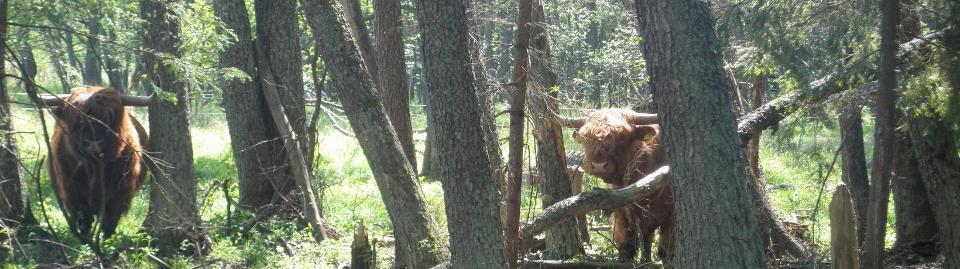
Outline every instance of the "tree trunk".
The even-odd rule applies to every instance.
[[[574,195],[571,180],[574,175],[568,174],[563,138],[562,127],[551,122],[546,111],[554,111],[558,109],[556,101],[557,93],[553,89],[559,84],[557,75],[553,72],[550,62],[550,50],[549,41],[542,1],[535,0],[532,7],[530,31],[531,43],[530,68],[528,74],[530,83],[533,87],[528,90],[530,111],[532,112],[533,134],[537,147],[537,170],[542,182],[542,193],[541,200],[542,206],[546,208],[562,200]],[[580,234],[580,227],[586,228],[585,219],[578,216],[552,227],[545,232],[546,250],[544,258],[549,259],[569,259],[583,252],[580,242],[588,242],[588,233]]]
[[[867,166],[865,158],[862,123],[861,106],[857,104],[850,103],[843,106],[840,110],[839,119],[841,139],[840,152],[842,160],[842,173],[841,178],[848,188],[852,196],[855,211],[858,236],[858,246],[862,245],[865,236],[867,220],[867,208],[869,192],[869,185],[867,173]]]
[[[284,109],[293,128],[293,132],[298,135],[299,145],[309,145],[309,140],[306,135],[307,119],[305,109],[302,62],[297,12],[296,0],[255,0],[254,4],[256,17],[256,37],[263,41],[264,47],[259,49],[263,49],[268,59],[258,59],[258,61],[266,61],[276,79],[277,87]],[[308,166],[312,166],[312,158],[307,158]],[[304,146],[304,154],[308,153]]]
[[[54,67],[54,71],[58,78],[61,85],[61,92],[68,93],[71,86],[70,80],[67,69],[68,63],[59,39],[49,30],[44,32],[44,44],[50,55],[50,64]]]
[[[507,267],[498,205],[497,184],[497,175],[491,171],[491,159],[486,143],[481,114],[482,106],[474,73],[470,65],[470,45],[466,10],[463,1],[419,0],[417,15],[421,32],[424,71],[430,103],[434,105],[431,111],[441,163],[441,180],[448,220],[448,229],[450,236],[451,265],[455,268],[502,268]]]
[[[294,180],[300,189],[301,195],[302,213],[312,229],[313,238],[319,243],[327,238],[324,222],[319,211],[318,199],[313,187],[314,178],[301,144],[299,142],[285,113],[285,109],[280,98],[276,85],[276,77],[266,62],[258,60],[258,70],[263,85],[262,90],[273,121],[283,141],[284,151],[286,152],[287,162]],[[266,58],[263,48],[263,40],[258,40],[255,49],[258,59]]]
[[[359,49],[361,58],[364,65],[370,74],[375,87],[379,89],[381,85],[378,56],[378,52],[374,50],[367,27],[363,19],[363,15],[359,0],[338,0],[348,29],[353,41],[355,41],[356,45]],[[379,38],[377,41],[380,42]]]
[[[762,178],[763,176],[759,161],[760,143],[761,130],[755,130],[752,135],[747,145],[747,155],[748,161],[751,171],[754,175],[755,178]],[[752,79],[752,92],[751,109],[757,109],[762,105],[764,96],[765,83],[765,77],[758,75],[754,75]]]
[[[504,234],[507,252],[507,260],[509,268],[516,268],[517,264],[520,245],[519,231],[520,201],[522,182],[523,162],[524,126],[524,110],[526,101],[529,61],[528,49],[530,37],[530,17],[533,0],[518,0],[519,9],[515,29],[516,41],[513,45],[514,49],[514,65],[512,73],[512,84],[514,89],[511,93],[510,106],[510,111],[508,167],[509,175],[507,186],[507,196],[505,204],[507,211]],[[563,166],[559,171],[564,172]]]
[[[388,118],[377,91],[369,74],[362,63],[355,44],[349,39],[343,18],[336,12],[339,8],[330,0],[302,0],[303,10],[312,29],[324,61],[328,66],[345,111],[370,166],[388,213],[394,226],[394,234],[397,238],[397,254],[403,263],[398,267],[428,268],[438,264],[442,258],[433,220],[427,213],[424,199],[411,164],[405,157],[396,134]]]
[[[960,226],[956,225],[960,220],[960,175],[960,158],[957,153],[956,132],[939,116],[934,116],[934,111],[926,111],[907,114],[910,135],[914,143],[914,153],[922,174],[923,182],[929,196],[938,229],[938,238],[942,245],[943,254],[946,258],[943,268],[960,268]]]
[[[402,28],[401,5],[400,0],[374,0],[375,18],[375,27],[377,32],[379,72],[380,83],[379,88],[382,94],[382,99],[390,120],[396,131],[405,155],[416,173],[417,168],[416,153],[411,124],[409,84],[404,55],[404,48]]]
[[[831,234],[831,259],[833,268],[842,269],[855,269],[859,267],[858,252],[859,241],[856,239],[857,233],[857,226],[851,194],[845,184],[841,184],[835,191],[829,207],[830,224]]]
[[[182,78],[177,76],[177,71],[156,54],[144,52],[145,73],[153,86],[149,88],[173,95],[174,101],[162,98],[149,107],[150,144],[152,153],[151,169],[153,173],[149,207],[144,226],[150,235],[156,239],[155,243],[162,253],[171,253],[178,249],[185,240],[191,242],[198,250],[204,248],[196,200],[197,188],[188,115],[187,91]],[[179,21],[173,11],[169,9],[171,5],[177,5],[175,1],[140,0],[141,18],[145,21],[143,43],[146,50],[179,57],[180,28]],[[194,253],[194,249],[190,249],[189,253]]]
[[[68,59],[70,64],[74,70],[77,70],[82,73],[85,70],[76,53],[74,49],[75,45],[73,39],[73,33],[67,32],[64,39],[66,47],[65,49],[67,53]]]
[[[16,140],[16,135],[13,131],[12,126],[13,117],[10,108],[10,97],[5,82],[5,78],[0,78],[0,126],[2,149],[0,149],[0,219],[4,225],[11,229],[24,225],[35,224],[35,220],[30,209],[27,197],[28,193],[26,182],[20,175],[20,168]],[[7,20],[8,4],[7,0],[0,0],[0,44],[7,44]],[[0,63],[4,63],[6,56],[5,49],[0,49]],[[0,74],[7,74],[4,65],[0,64]]]
[[[862,267],[866,269],[882,268],[884,260],[884,245],[886,232],[887,208],[889,197],[889,187],[893,169],[894,159],[897,153],[895,134],[896,124],[895,113],[897,80],[895,71],[897,60],[897,26],[899,22],[899,0],[882,0],[880,4],[881,17],[880,32],[880,62],[877,74],[879,81],[876,97],[876,121],[874,139],[875,143],[872,167],[872,182],[869,195],[866,231],[860,259]]]
[[[234,0],[218,0],[213,2],[215,14],[237,38],[236,43],[225,48],[220,55],[220,68],[234,67],[250,76],[251,80],[235,79],[222,81],[223,105],[230,134],[232,151],[237,168],[240,195],[239,204],[244,208],[255,210],[273,203],[284,197],[295,188],[290,169],[277,169],[286,166],[286,159],[276,156],[284,156],[283,145],[268,108],[263,94],[256,64],[254,45],[248,15],[242,1]]]
[[[937,225],[927,191],[923,183],[921,171],[917,160],[924,157],[919,158],[913,154],[913,143],[908,134],[897,133],[897,139],[898,152],[894,165],[894,176],[891,187],[894,199],[896,240],[893,248],[905,249],[928,258],[936,258],[938,253],[936,247],[937,241]]]
[[[476,91],[481,106],[479,111],[484,135],[485,146],[486,152],[490,161],[490,169],[499,176],[503,173],[502,169],[503,165],[500,143],[498,132],[499,127],[494,116],[495,102],[494,104],[495,93],[501,91],[499,84],[488,81],[485,57],[482,53],[483,40],[477,39],[475,34],[477,30],[480,20],[477,16],[473,4],[473,0],[462,0],[467,12],[467,24],[469,34],[467,38],[470,61],[470,65],[474,74]]]
[[[105,45],[101,50],[102,54],[101,57],[103,61],[105,70],[111,87],[120,92],[124,93],[127,91],[126,78],[127,69],[121,64],[120,60],[119,60],[122,54],[114,49],[109,49]],[[108,35],[111,40],[116,40],[117,36],[113,30],[107,30]]]
[[[677,251],[675,263],[678,268],[760,268],[766,265],[758,226],[758,220],[751,197],[751,185],[744,153],[735,129],[736,121],[724,72],[716,33],[708,4],[701,1],[689,0],[685,1],[636,1],[641,32],[644,39],[644,57],[647,61],[664,138],[663,143],[669,156],[684,156],[671,159],[675,178],[683,179],[671,182],[677,218]],[[721,188],[703,188],[703,186],[725,186]]]
[[[100,24],[100,14],[95,10],[90,19],[85,23],[87,28],[86,49],[84,59],[83,79],[85,85],[103,85],[101,74],[101,66],[99,62],[99,57],[100,43],[98,39],[101,25]]]

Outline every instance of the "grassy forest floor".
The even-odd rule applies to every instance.
[[[126,249],[117,259],[122,267],[141,268],[158,267],[158,259],[174,268],[193,268],[197,266],[210,266],[294,268],[336,268],[350,261],[350,242],[357,223],[364,222],[374,242],[380,267],[387,267],[393,259],[390,222],[362,152],[356,140],[332,128],[329,119],[325,118],[321,125],[316,171],[317,180],[322,188],[323,215],[335,228],[339,237],[316,245],[304,225],[284,220],[269,220],[256,229],[238,231],[234,226],[251,217],[248,213],[227,212],[227,201],[220,186],[225,180],[232,195],[237,193],[236,177],[224,115],[211,103],[199,113],[192,115],[194,155],[199,186],[198,198],[204,227],[213,243],[211,253],[201,261],[187,257],[157,257],[147,245],[149,238],[137,232],[147,212],[149,182],[139,191],[131,209],[121,221],[117,235],[107,243],[107,253],[118,247]],[[806,234],[817,246],[818,260],[828,260],[829,231],[827,209],[833,190],[840,178],[840,162],[833,160],[839,143],[838,131],[832,119],[819,121],[801,117],[794,117],[784,122],[775,134],[765,133],[761,141],[761,161],[773,204],[780,217],[794,219],[810,227]],[[94,259],[92,252],[70,235],[47,179],[45,167],[37,164],[46,156],[39,121],[35,110],[22,107],[14,109],[15,130],[23,132],[19,138],[20,155],[27,167],[39,168],[41,179],[39,185],[29,178],[30,199],[34,214],[46,229],[52,228],[58,235],[72,264],[90,264]],[[36,240],[27,240],[14,247],[13,258],[3,268],[35,267],[40,264],[62,261],[60,249]],[[422,179],[421,184],[429,210],[442,228],[446,225],[441,187],[438,180]],[[608,257],[616,255],[609,232],[593,232],[588,252]],[[532,218],[540,209],[539,197],[529,185],[524,185],[521,219]],[[872,119],[866,116],[864,125],[867,156],[872,156]],[[414,129],[423,129],[426,123],[420,107],[413,106]],[[893,237],[893,207],[891,202],[888,224],[887,246],[891,245]],[[588,217],[593,226],[607,225],[607,219],[596,212]],[[585,189],[602,187],[600,180],[587,176]],[[568,131],[565,135],[567,150],[579,150],[579,145],[573,142]],[[425,133],[414,134],[422,154]],[[38,191],[43,195],[43,206],[37,198]],[[528,164],[533,162],[532,154],[526,154]],[[144,119],[142,110],[135,110],[140,119]],[[501,126],[506,126],[506,117],[501,117]],[[348,130],[347,122],[338,122]]]

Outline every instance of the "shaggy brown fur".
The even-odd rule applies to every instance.
[[[635,182],[664,165],[668,165],[668,158],[659,143],[659,125],[634,125],[628,120],[633,111],[618,109],[605,109],[596,111],[587,116],[584,124],[574,132],[574,138],[584,146],[584,167],[586,172],[601,178],[611,189],[624,187]],[[641,242],[643,247],[641,259],[650,260],[654,232],[659,229],[661,234],[658,249],[658,256],[665,258],[672,256],[673,250],[675,224],[671,188],[664,187],[624,208],[615,209],[611,215],[611,222],[613,226],[614,239],[619,251],[619,258],[623,260],[633,260]]]
[[[145,163],[142,155],[148,142],[145,130],[121,103],[120,95],[114,89],[98,87],[82,87],[73,89],[64,106],[53,108],[52,112],[56,119],[56,124],[51,144],[52,155],[49,159],[48,167],[54,188],[68,216],[71,228],[83,235],[90,236],[94,217],[99,217],[100,230],[106,239],[114,233],[120,217],[129,209],[134,194],[143,181]]]

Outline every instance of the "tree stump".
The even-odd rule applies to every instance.
[[[829,213],[831,224],[831,252],[833,268],[843,269],[859,267],[859,261],[857,233],[857,229],[855,217],[855,211],[853,206],[852,197],[846,185],[841,183],[837,188],[829,207]]]

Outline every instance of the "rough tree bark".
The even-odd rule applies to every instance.
[[[530,29],[529,24],[533,0],[520,0],[515,29],[516,41],[513,45],[514,49],[514,64],[512,72],[512,82],[513,88],[510,101],[510,112],[508,158],[508,172],[507,195],[505,204],[507,211],[504,235],[506,243],[507,259],[509,268],[517,268],[518,254],[521,242],[519,236],[520,199],[522,186],[524,133],[524,115],[528,77],[528,71],[530,64],[528,51],[530,36]]]
[[[424,69],[429,99],[434,108],[430,109],[432,124],[435,130],[441,166],[441,180],[444,196],[450,239],[451,265],[455,268],[506,268],[506,262],[497,195],[497,176],[491,169],[491,158],[487,148],[480,114],[482,109],[476,79],[470,63],[468,28],[466,7],[462,1],[419,0],[417,16],[421,32]]]
[[[945,120],[931,111],[907,113],[910,136],[914,142],[914,152],[921,171],[924,185],[928,193],[936,221],[943,254],[946,259],[943,268],[960,268],[960,226],[956,225],[960,220],[960,175],[960,157],[957,152],[956,133]]]
[[[894,244],[894,248],[910,250],[914,253],[930,258],[935,258],[938,253],[936,248],[937,238],[937,224],[927,191],[924,185],[917,157],[913,153],[913,142],[907,133],[898,132],[897,141],[898,153],[894,165],[894,176],[891,186],[894,199],[896,240]]]
[[[754,175],[755,178],[759,178],[763,177],[759,158],[761,130],[754,130],[747,145],[747,154],[748,161],[751,171]],[[765,77],[758,75],[754,75],[752,78],[752,86],[751,88],[752,92],[751,109],[757,109],[762,105],[764,96],[765,81]]]
[[[862,268],[870,269],[883,267],[884,258],[884,246],[890,181],[892,177],[893,165],[896,153],[896,141],[895,137],[896,121],[896,97],[897,80],[895,71],[897,60],[897,26],[899,22],[899,0],[881,0],[880,5],[881,16],[880,31],[880,62],[877,73],[877,77],[879,81],[876,97],[877,104],[875,109],[876,117],[874,140],[874,154],[872,166],[872,178],[867,211],[867,225],[860,259]]]
[[[242,0],[213,0],[215,14],[236,37],[235,43],[225,48],[220,55],[220,68],[236,68],[248,75],[251,79],[232,79],[223,81],[223,106],[225,113],[231,140],[231,146],[237,167],[240,196],[239,204],[243,207],[254,210],[272,203],[277,198],[293,189],[290,170],[283,168],[286,164],[285,159],[277,156],[284,156],[282,142],[279,138],[279,134],[271,117],[263,94],[257,69],[252,36],[248,15]]]
[[[867,167],[864,150],[861,108],[860,104],[852,103],[844,105],[840,110],[838,118],[839,119],[841,139],[840,152],[842,161],[841,178],[848,188],[853,200],[855,212],[858,237],[858,246],[862,244],[865,237],[866,225],[867,206],[869,190],[869,185],[867,173]]]
[[[553,72],[550,62],[550,48],[542,1],[534,0],[532,8],[530,30],[530,67],[528,76],[532,86],[528,91],[530,111],[533,115],[530,119],[533,124],[533,136],[537,146],[536,165],[538,173],[542,181],[542,192],[541,201],[544,208],[548,207],[573,195],[571,179],[573,175],[568,174],[563,138],[562,127],[549,120],[547,111],[556,111],[558,107],[556,102],[557,94],[553,89],[559,84],[557,75]],[[544,259],[569,259],[582,252],[581,242],[589,241],[586,233],[580,234],[580,227],[586,228],[585,218],[578,216],[545,230],[546,251]]]
[[[324,61],[328,66],[345,112],[357,137],[370,166],[388,213],[394,226],[394,234],[397,238],[396,255],[402,258],[399,267],[428,268],[437,264],[443,258],[435,229],[435,224],[427,212],[425,202],[411,164],[404,156],[396,133],[391,125],[374,84],[363,64],[355,44],[345,28],[345,22],[333,0],[301,0],[308,23],[312,29]]]
[[[675,262],[678,268],[760,268],[766,265],[758,223],[750,188],[752,179],[748,173],[744,152],[735,130],[736,118],[733,112],[730,95],[723,69],[719,46],[710,9],[706,2],[693,0],[681,1],[636,1],[639,21],[644,42],[644,56],[651,74],[657,109],[663,131],[663,143],[668,155],[678,157],[672,159],[673,176],[684,179],[672,182],[677,220],[677,250]],[[717,188],[705,188],[701,186],[714,186]]]
[[[374,0],[374,23],[376,28],[380,83],[379,88],[383,97],[383,102],[390,120],[396,131],[405,155],[416,173],[417,167],[416,154],[412,131],[410,115],[409,82],[405,64],[402,21],[401,12],[401,2],[397,0]],[[373,73],[374,68],[369,68]]]
[[[366,24],[363,19],[363,15],[359,0],[338,0],[348,29],[356,45],[359,49],[361,58],[364,65],[370,74],[376,88],[380,89],[381,82],[380,77],[378,54],[374,49]]]
[[[179,248],[182,242],[189,241],[199,249],[204,247],[196,199],[197,189],[188,114],[187,90],[182,77],[178,76],[178,72],[161,55],[179,57],[180,29],[179,21],[171,9],[172,5],[179,4],[174,0],[140,0],[141,17],[144,21],[143,45],[146,51],[155,52],[143,54],[145,70],[152,91],[162,96],[169,96],[173,99],[158,98],[158,102],[149,106],[149,132],[152,154],[151,169],[153,173],[149,207],[144,226],[150,235],[156,239],[155,243],[162,253],[170,253]]]
[[[16,135],[13,131],[12,124],[13,119],[10,108],[10,96],[5,83],[5,78],[0,78],[0,133],[1,146],[0,151],[0,221],[9,228],[14,228],[35,223],[35,220],[30,209],[27,197],[28,192],[26,182],[20,175],[20,170],[16,140]],[[0,62],[5,64],[7,33],[7,21],[8,1],[0,0],[0,44],[4,44],[0,48]],[[5,66],[0,64],[0,74],[6,74]]]
[[[835,191],[829,207],[830,224],[831,234],[831,259],[833,268],[842,269],[854,269],[859,267],[858,252],[857,228],[854,211],[855,211],[850,192],[845,184],[840,184]]]
[[[482,49],[484,45],[483,41],[476,34],[480,23],[473,0],[462,0],[467,12],[468,43],[469,63],[474,74],[476,92],[481,106],[479,110],[485,144],[486,152],[490,161],[490,168],[496,175],[501,175],[503,164],[498,131],[498,126],[493,112],[495,108],[493,100],[496,93],[502,90],[497,82],[492,83],[488,80],[485,57]]]

